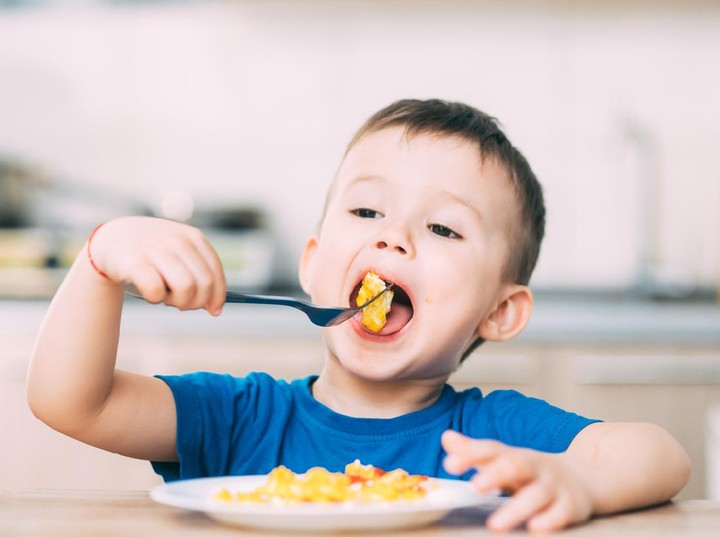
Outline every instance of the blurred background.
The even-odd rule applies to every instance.
[[[194,223],[206,231],[224,259],[230,284],[237,289],[298,294],[296,263],[305,240],[317,225],[327,186],[354,131],[372,112],[402,97],[462,100],[499,118],[511,140],[525,153],[544,186],[549,213],[547,233],[533,285],[537,295],[536,316],[518,341],[503,347],[484,346],[458,373],[455,384],[514,388],[603,419],[644,419],[665,425],[681,440],[693,458],[695,472],[685,497],[720,497],[720,237],[720,2],[708,0],[329,1],[229,0],[0,0],[0,309],[2,316],[0,355],[0,429],[13,431],[0,463],[0,486],[143,487],[155,480],[145,463],[118,460],[60,437],[34,421],[24,407],[23,382],[32,342],[49,300],[94,225],[124,214],[152,214]],[[292,312],[236,307],[216,321],[134,302],[128,304],[119,359],[121,366],[150,373],[210,369],[240,373],[261,368],[286,377],[317,371],[322,355],[318,332]]]

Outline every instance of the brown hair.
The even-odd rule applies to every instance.
[[[527,285],[536,264],[544,234],[545,220],[545,209],[542,188],[524,156],[510,142],[500,128],[496,119],[466,104],[435,99],[427,100],[408,99],[395,102],[374,114],[363,124],[349,143],[346,153],[365,135],[387,128],[399,126],[404,127],[408,136],[423,134],[458,137],[477,146],[482,159],[491,158],[505,168],[516,193],[519,204],[521,219],[514,235],[518,245],[511,252],[505,271],[506,280]]]

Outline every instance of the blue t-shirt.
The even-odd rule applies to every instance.
[[[461,476],[449,475],[442,466],[444,455],[440,441],[443,431],[453,429],[473,438],[498,440],[509,445],[549,452],[564,452],[579,431],[594,421],[552,406],[543,400],[527,397],[511,390],[494,391],[485,396],[476,388],[458,392],[446,384],[439,398],[432,406],[403,416],[386,419],[355,418],[339,414],[315,400],[311,393],[311,384],[318,377],[312,376],[290,382],[278,380],[264,373],[252,373],[245,377],[202,372],[176,376],[159,376],[171,387],[177,410],[177,448],[179,463],[153,462],[154,470],[167,481],[203,477],[264,474],[281,464],[298,473],[315,466],[322,466],[331,471],[342,471],[346,464],[356,459],[386,470],[402,468],[412,473],[444,478],[469,478],[472,473]]]

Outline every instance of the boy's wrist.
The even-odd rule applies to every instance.
[[[85,248],[87,259],[94,272],[109,282],[112,282],[112,279],[101,269],[100,269],[96,263],[92,253],[92,242],[97,232],[105,223],[101,223],[94,228],[90,234],[88,238],[86,243]]]
[[[563,453],[559,454],[569,473],[583,492],[590,504],[592,514],[597,514],[607,512],[607,500],[604,496],[605,492],[603,488],[603,476],[604,470],[602,466],[596,458],[597,451],[593,449],[590,453],[584,452],[567,451]]]

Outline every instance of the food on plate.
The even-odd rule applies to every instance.
[[[374,332],[379,332],[385,325],[387,321],[387,314],[391,309],[391,304],[394,294],[392,290],[388,290],[384,295],[365,308],[362,313],[362,324]],[[369,271],[364,278],[355,303],[360,306],[379,294],[387,287],[385,283],[375,272]]]
[[[345,466],[344,473],[332,472],[320,467],[312,468],[303,474],[297,474],[283,466],[278,466],[270,472],[264,484],[250,491],[244,492],[232,492],[225,487],[214,495],[215,500],[225,502],[248,502],[270,504],[358,502],[362,503],[419,499],[426,496],[430,482],[427,476],[409,474],[406,470],[398,469],[386,472],[371,465],[364,465],[357,460]]]

